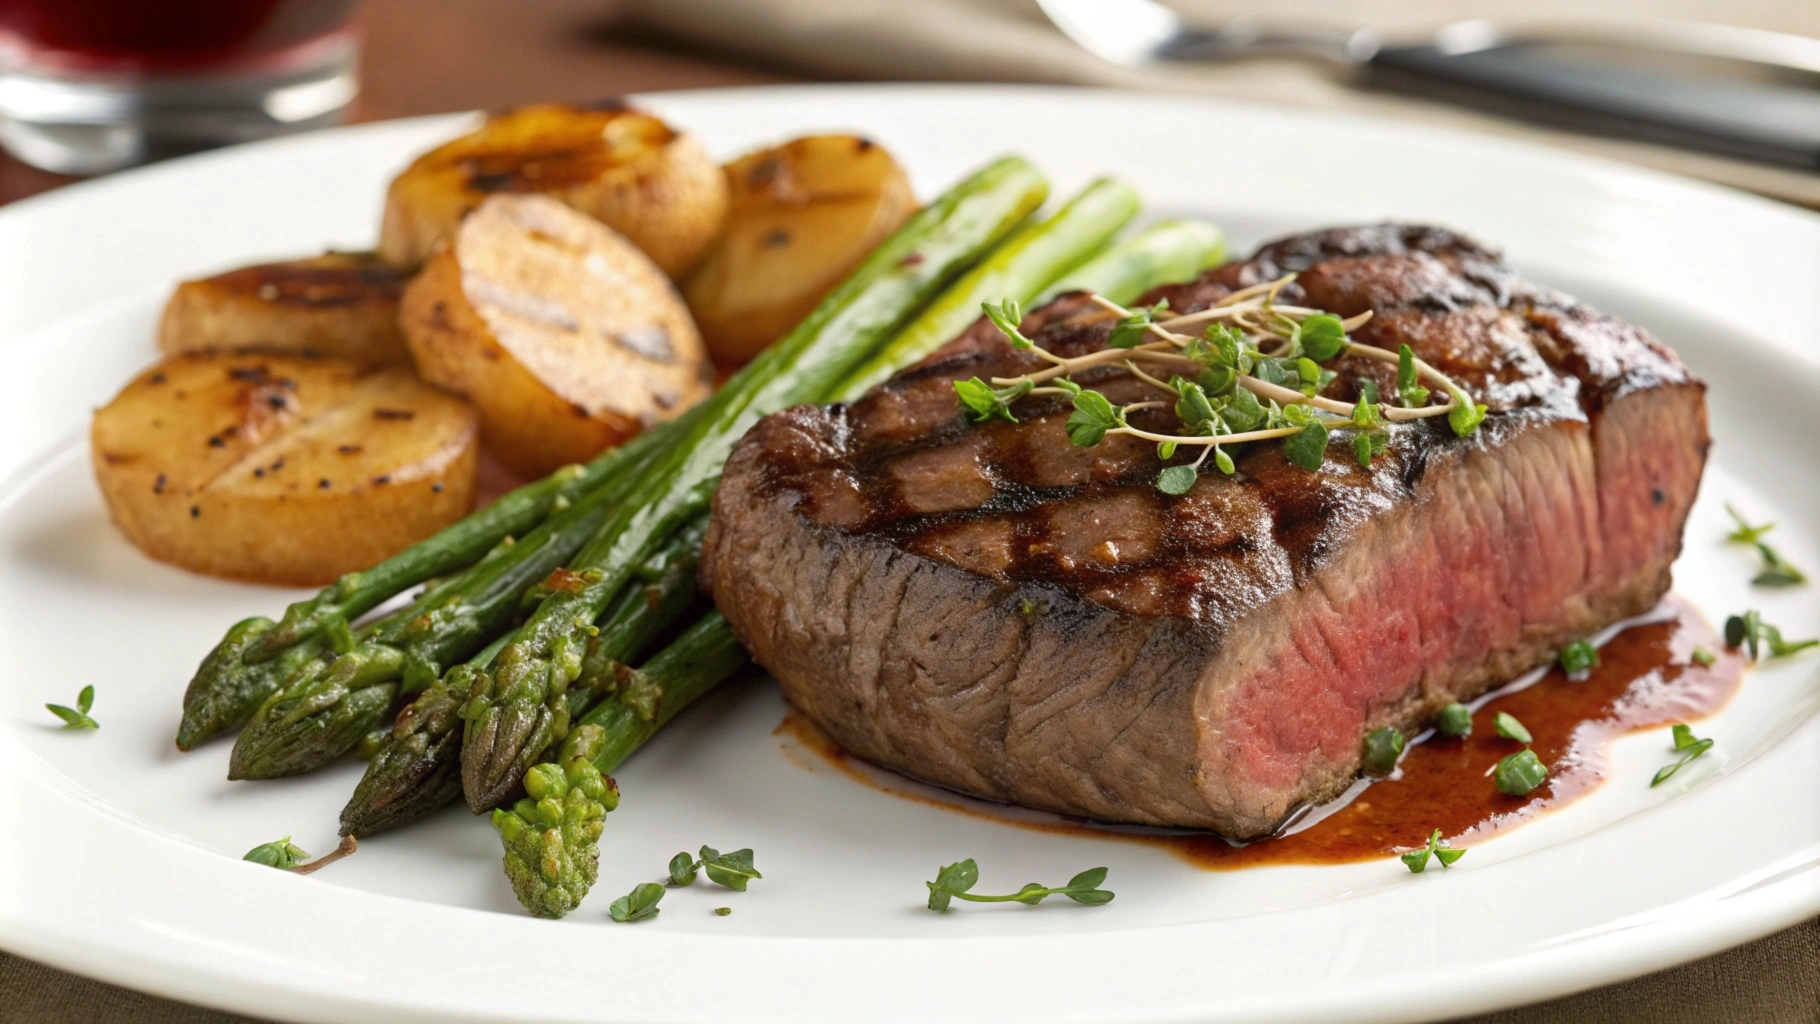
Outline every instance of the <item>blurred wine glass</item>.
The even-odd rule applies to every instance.
[[[357,94],[355,0],[0,0],[0,144],[21,160],[61,174],[94,174],[182,153],[335,123]]]

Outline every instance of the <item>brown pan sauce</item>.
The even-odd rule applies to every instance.
[[[1277,837],[1240,846],[1212,834],[1111,826],[988,803],[916,783],[853,758],[793,708],[776,731],[802,749],[870,787],[947,809],[1039,831],[1133,841],[1159,846],[1201,867],[1222,870],[1273,864],[1336,864],[1383,858],[1422,844],[1435,827],[1456,847],[1474,844],[1579,799],[1607,780],[1610,745],[1624,734],[1702,719],[1725,707],[1742,682],[1744,663],[1691,604],[1671,594],[1648,621],[1625,628],[1599,649],[1600,664],[1581,680],[1570,680],[1555,666],[1532,683],[1510,685],[1474,706],[1472,735],[1461,740],[1430,733],[1411,745],[1392,777],[1355,788],[1339,800],[1298,817]],[[1529,745],[1549,769],[1549,779],[1525,797],[1500,794],[1490,774],[1499,760],[1524,745],[1498,736],[1493,723],[1499,711],[1515,716],[1534,737]],[[1716,655],[1709,667],[1691,660],[1696,647]],[[1664,742],[1663,764],[1674,759]]]

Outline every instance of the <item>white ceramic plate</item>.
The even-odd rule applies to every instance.
[[[677,722],[620,772],[625,802],[608,820],[599,886],[580,910],[559,924],[525,917],[502,878],[493,830],[456,808],[366,844],[355,858],[307,879],[240,862],[247,848],[286,833],[318,853],[332,846],[336,813],[360,770],[355,762],[282,783],[225,783],[226,743],[181,756],[170,745],[180,693],[198,658],[235,618],[278,611],[294,595],[197,578],[145,560],[109,529],[81,441],[88,414],[151,358],[154,316],[174,280],[246,261],[370,243],[388,175],[465,121],[439,118],[334,131],[204,156],[70,188],[0,213],[0,612],[0,947],[78,972],[189,1001],[308,1021],[986,1021],[1421,1020],[1496,1008],[1630,977],[1760,936],[1820,911],[1820,687],[1813,657],[1752,671],[1734,704],[1699,730],[1719,740],[1713,753],[1654,791],[1646,780],[1667,755],[1661,731],[1619,742],[1614,780],[1580,804],[1480,847],[1455,870],[1412,876],[1394,862],[1205,873],[1147,845],[1033,833],[886,795],[821,766],[774,732],[784,708],[768,681],[734,683]],[[1795,636],[1820,629],[1816,588],[1752,592],[1750,552],[1722,545],[1722,499],[1782,523],[1775,537],[1795,562],[1820,569],[1820,463],[1811,411],[1820,389],[1820,217],[1696,183],[1477,137],[1274,109],[1099,92],[985,88],[811,87],[653,96],[648,102],[725,156],[802,131],[855,128],[879,139],[906,162],[925,196],[1007,149],[1035,158],[1062,194],[1102,171],[1134,179],[1156,212],[1205,214],[1228,227],[1241,251],[1271,233],[1389,217],[1449,224],[1505,246],[1518,269],[1651,328],[1712,382],[1715,456],[1677,568],[1678,586],[1716,618],[1752,603]],[[993,887],[1110,866],[1111,906],[973,907],[941,917],[920,908],[935,867],[972,855]],[[754,846],[765,878],[742,896],[703,886],[667,896],[659,919],[630,928],[607,923],[605,906],[684,848]],[[42,708],[94,682],[99,733],[65,734]]]

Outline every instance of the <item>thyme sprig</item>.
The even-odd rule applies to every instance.
[[[1225,475],[1236,471],[1227,446],[1281,439],[1287,459],[1305,470],[1318,470],[1336,431],[1350,432],[1352,454],[1364,468],[1387,447],[1392,426],[1444,415],[1457,436],[1472,435],[1487,414],[1459,385],[1402,345],[1395,352],[1351,341],[1349,334],[1372,319],[1371,310],[1345,319],[1318,309],[1279,303],[1279,294],[1297,275],[1291,274],[1235,292],[1204,310],[1173,317],[1166,301],[1132,310],[1096,294],[1090,300],[1119,318],[1104,350],[1069,359],[1046,351],[1021,332],[1022,311],[1015,301],[982,304],[987,317],[1015,348],[1033,353],[1050,365],[1021,377],[956,381],[956,393],[978,423],[997,418],[1016,423],[1012,404],[1029,395],[1066,395],[1074,407],[1065,426],[1073,444],[1088,448],[1115,434],[1156,442],[1160,460],[1171,460],[1183,446],[1200,448],[1192,463],[1168,466],[1158,475],[1157,488],[1172,495],[1187,492],[1209,460]],[[1383,400],[1372,381],[1362,381],[1358,402],[1343,402],[1320,395],[1338,374],[1323,365],[1344,355],[1354,355],[1397,366],[1397,406]],[[1119,367],[1167,397],[1117,406],[1098,392],[1081,387],[1071,377],[1093,367]],[[1132,426],[1128,414],[1150,408],[1172,408],[1184,427],[1181,433],[1163,433]],[[1434,385],[1446,398],[1441,404],[1428,404],[1436,392],[1422,382]]]
[[[924,883],[929,890],[928,906],[931,911],[947,912],[953,899],[974,902],[1016,902],[1033,907],[1051,895],[1062,895],[1075,902],[1087,905],[1103,905],[1113,900],[1114,893],[1099,888],[1107,876],[1108,868],[1098,867],[1076,874],[1065,886],[1047,887],[1037,883],[1028,883],[1016,893],[1000,895],[982,895],[970,892],[978,882],[979,874],[976,863],[971,857],[940,868],[934,881]]]

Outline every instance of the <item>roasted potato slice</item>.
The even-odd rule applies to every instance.
[[[187,352],[233,351],[252,348],[355,358],[379,364],[408,364],[409,354],[398,319],[399,300],[409,275],[371,253],[328,253],[321,256],[249,266],[179,284],[165,308],[158,335],[159,348],[168,356]]]
[[[852,135],[804,137],[742,157],[725,168],[731,202],[723,231],[685,285],[684,293],[712,355],[723,362],[743,362],[796,325],[868,254],[912,214],[917,206],[907,175],[883,147]]]
[[[545,196],[493,196],[462,222],[449,245],[439,250],[405,291],[401,317],[413,356],[423,379],[473,400],[480,411],[486,448],[509,469],[523,477],[537,477],[627,440],[650,423],[676,415],[708,394],[712,369],[688,311],[661,270],[624,238],[596,220]]]
[[[525,107],[493,115],[479,129],[421,156],[390,183],[378,245],[381,256],[399,265],[414,266],[428,258],[434,244],[452,234],[458,221],[490,195],[504,193],[547,193],[600,220],[626,236],[668,274],[678,277],[695,264],[718,230],[726,209],[726,187],[719,169],[692,137],[679,133],[652,115],[619,105],[588,109],[550,104]]]
[[[420,383],[403,367],[372,371],[353,361],[255,353],[175,356],[142,374],[93,417],[90,448],[97,479],[115,525],[147,555],[194,571],[255,582],[299,586],[326,584],[346,572],[370,566],[456,520],[468,511],[474,488],[478,447],[478,418],[467,403]]]

